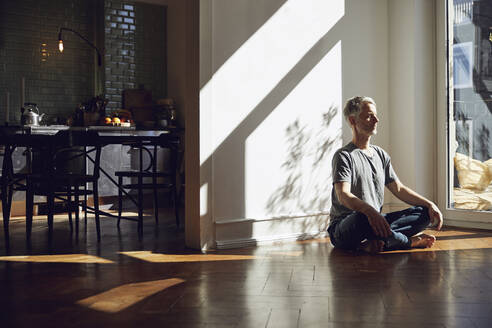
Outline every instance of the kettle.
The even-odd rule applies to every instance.
[[[40,115],[39,110],[36,104],[34,103],[25,103],[25,110],[27,110],[27,112],[23,112],[22,117],[22,123],[25,125],[35,126],[39,126],[42,119],[45,114],[44,113]]]

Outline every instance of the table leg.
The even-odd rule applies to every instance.
[[[1,196],[2,206],[3,220],[5,241],[8,248],[9,240],[9,225],[13,192],[11,182],[13,174],[12,152],[13,148],[7,144],[5,147],[3,163],[2,164],[1,189]]]

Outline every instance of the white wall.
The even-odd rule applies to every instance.
[[[199,21],[200,11],[199,0],[138,0],[144,2],[167,5],[167,26],[168,38],[167,42],[168,92],[169,96],[176,99],[178,112],[178,122],[185,127],[184,141],[185,145],[185,173],[186,177],[185,200],[185,222],[186,244],[190,248],[200,249],[210,234],[206,224],[202,225],[199,215],[199,183],[200,179],[199,164],[199,147],[200,143],[199,134],[199,60],[199,46],[200,32]]]
[[[390,119],[390,150],[394,167],[402,182],[430,199],[435,199],[435,189],[436,179],[435,175],[436,149],[436,137],[435,72],[435,1],[421,0],[393,0],[388,2],[389,20],[389,104],[391,112]]]
[[[168,75],[167,79],[168,87],[168,95],[176,100],[179,113],[177,118],[182,127],[184,125],[184,118],[185,114],[184,107],[186,104],[186,73],[186,30],[189,23],[186,5],[186,1],[172,0],[139,0],[137,1],[167,6],[167,65]]]
[[[304,0],[300,9],[293,9],[297,1],[275,0],[171,0],[145,0],[168,5],[169,31],[169,88],[183,104],[183,119],[186,112],[186,172],[187,176],[186,215],[187,245],[196,248],[212,248],[219,240],[219,247],[240,246],[246,241],[272,240],[322,229],[326,223],[331,187],[330,163],[331,151],[350,140],[350,131],[341,119],[340,110],[345,99],[357,94],[370,95],[376,100],[382,121],[373,142],[390,151],[401,180],[432,199],[434,192],[435,107],[434,52],[434,0],[428,0]],[[320,162],[316,163],[316,152],[326,140],[334,140]],[[328,129],[323,126],[323,115],[333,105],[336,109]],[[291,167],[283,165],[299,150],[304,153],[301,161],[290,161]],[[308,141],[293,147],[300,134],[292,132],[299,128]],[[199,66],[197,46],[199,41]]]
[[[358,0],[347,0],[343,28],[341,35],[343,47],[343,96],[344,100],[356,95],[366,95],[372,97],[376,102],[380,121],[377,134],[371,141],[387,150],[389,146],[390,130],[389,122],[391,108],[388,103],[388,91],[389,85],[388,76],[389,72],[388,59],[388,37],[389,33],[387,3],[393,1],[379,0],[362,1]],[[349,127],[345,122],[343,136],[344,144],[352,139]]]
[[[389,131],[388,0],[356,0],[265,0],[252,2],[247,0],[206,0],[200,2],[200,143],[201,224],[207,232],[200,244],[205,248],[215,246],[215,241],[221,247],[237,246],[264,240],[273,240],[323,230],[326,226],[331,194],[331,154],[350,138],[346,126],[343,133],[341,110],[345,99],[359,93],[375,97],[382,117],[378,136],[373,140],[384,148],[389,149]]]
[[[418,173],[416,178],[415,187],[418,192],[431,199],[436,199],[437,188],[436,163],[437,159],[436,142],[437,138],[436,131],[436,119],[437,115],[436,96],[436,70],[435,55],[436,51],[435,14],[435,1],[419,0],[415,2],[416,14],[416,21],[415,38],[417,50],[415,53],[416,69],[416,74],[415,78],[416,90],[415,97],[416,101],[415,112],[417,118],[415,123],[416,155],[415,171]]]

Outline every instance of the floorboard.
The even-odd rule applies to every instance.
[[[97,244],[93,220],[81,221],[78,234],[70,231],[66,216],[56,216],[53,242],[48,241],[46,220],[39,216],[34,222],[31,246],[26,244],[24,220],[12,220],[10,249],[4,248],[4,233],[0,231],[0,327],[7,327],[152,327],[156,326],[193,327],[400,327],[489,327],[492,319],[492,232],[449,228],[442,231],[427,231],[437,236],[434,248],[390,252],[374,255],[335,250],[327,239],[285,242],[243,249],[215,251],[203,255],[184,247],[184,231],[176,229],[171,212],[164,211],[159,226],[155,227],[151,215],[146,218],[143,240],[138,239],[135,222],[124,221],[118,230],[114,219],[102,218],[102,241]]]

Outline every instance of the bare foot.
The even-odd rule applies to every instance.
[[[361,243],[360,250],[369,253],[373,254],[378,253],[383,251],[384,247],[384,242],[381,240],[366,240]]]
[[[414,248],[429,248],[433,246],[433,245],[436,240],[435,236],[423,233],[418,235],[411,237],[411,247]]]

